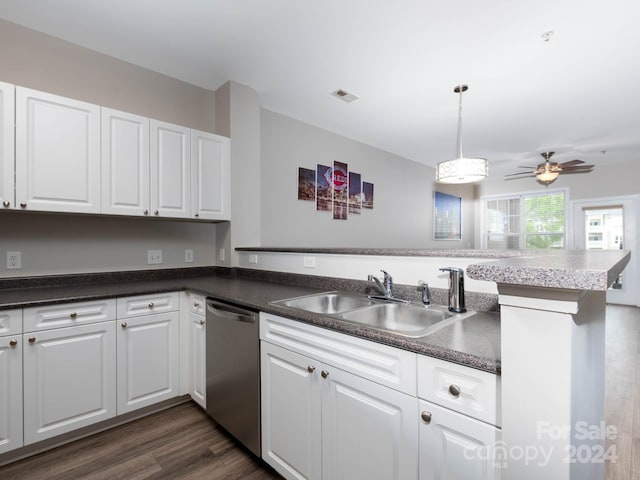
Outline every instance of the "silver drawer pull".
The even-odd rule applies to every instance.
[[[153,308],[154,307],[154,303],[152,302],[151,301],[148,305],[149,308]]]
[[[322,370],[321,375],[323,379],[325,379],[329,376],[329,372],[325,370]]]
[[[22,208],[26,208],[27,207],[27,203],[25,202],[21,202],[20,205]]]
[[[9,344],[12,348],[13,347],[17,346],[17,340],[13,339],[11,340],[10,340]]]
[[[196,308],[200,306],[200,303],[198,302],[194,302],[193,306],[194,305],[195,308],[196,306]]]
[[[307,368],[307,370],[309,373],[313,373],[315,370],[317,368],[311,365],[310,364]]]
[[[430,423],[432,419],[432,413],[427,411],[423,411],[421,414],[422,421],[426,424],[430,424]]]
[[[71,320],[72,319],[76,319],[78,315],[77,314],[76,312],[72,312],[70,315]]]
[[[200,325],[205,325],[206,321],[205,323],[205,320],[200,320]]]
[[[121,324],[122,328],[127,328],[128,325],[127,322],[122,322]]]
[[[32,344],[36,342],[36,338],[34,337],[29,337],[28,340],[28,342]]]
[[[146,215],[148,215],[148,211],[146,208],[144,211],[143,209],[143,214]]]
[[[8,207],[10,206],[10,202],[8,200],[4,200],[6,201],[3,201],[3,205],[4,207]]]
[[[460,387],[454,384],[451,384],[449,387],[449,393],[454,397],[459,397],[461,393]]]

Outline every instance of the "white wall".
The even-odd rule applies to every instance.
[[[199,223],[140,218],[125,218],[2,211],[0,215],[0,223],[2,230],[0,237],[0,277],[9,277],[77,273],[207,266],[215,265],[215,224]],[[22,270],[6,270],[6,251],[19,251],[22,255]],[[163,250],[163,265],[147,265],[147,249]],[[193,249],[194,263],[185,263],[185,249]]]
[[[273,112],[263,109],[261,117],[261,202],[255,207],[261,209],[261,246],[274,247],[386,247],[409,248],[468,248],[473,246],[473,210],[474,186],[434,186],[434,169]],[[374,184],[374,210],[363,209],[361,215],[349,215],[347,220],[333,220],[331,212],[316,212],[314,202],[297,200],[297,183],[298,167],[314,169],[317,163],[331,165],[334,160],[347,163],[349,170],[361,173],[363,180]],[[432,241],[433,189],[463,196],[463,241]]]

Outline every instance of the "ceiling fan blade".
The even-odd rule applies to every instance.
[[[529,169],[534,170],[539,167],[537,166],[518,166],[518,168],[525,168]]]
[[[529,171],[527,172],[519,172],[510,174],[506,174],[505,177],[509,177],[516,176],[521,175],[519,176],[526,175],[532,175],[536,173],[533,171]]]
[[[517,179],[526,178],[532,178],[536,176],[535,174],[530,174],[526,175],[517,177],[513,177],[505,176],[505,181]]]
[[[566,166],[571,166],[583,164],[585,163],[584,161],[576,159],[569,161],[558,164],[563,168]]]
[[[570,171],[575,170],[584,170],[589,169],[589,170],[595,167],[595,165],[578,165],[580,166],[576,166],[562,167],[562,172]]]
[[[563,175],[568,174],[589,173],[593,171],[594,170],[590,169],[571,169],[569,170],[564,170],[560,173]]]

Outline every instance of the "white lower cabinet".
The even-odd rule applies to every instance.
[[[419,464],[420,480],[437,480],[458,479],[481,480],[499,480],[499,466],[494,456],[494,449],[500,438],[500,430],[496,427],[426,401],[420,400],[421,415],[420,436],[420,459]]]
[[[206,409],[206,322],[204,314],[205,297],[191,295],[191,304],[189,323],[190,345],[191,349],[189,363],[190,370],[189,394],[194,401],[204,409]]]
[[[2,453],[23,446],[23,431],[22,412],[23,408],[22,387],[22,344],[21,335],[0,336],[0,453]]]
[[[377,344],[345,336],[344,344],[340,344],[340,333],[322,331],[313,339],[316,328],[305,325],[300,340],[309,346],[317,341],[327,341],[324,353],[313,348],[308,350],[318,352],[318,359],[265,341],[261,341],[262,395],[262,425],[263,459],[287,479],[320,479],[331,480],[374,479],[387,480],[416,479],[418,475],[418,401],[416,397],[354,374],[330,364],[324,356],[338,351],[351,352],[354,363],[368,363],[365,348],[376,349]],[[280,319],[272,317],[274,321],[260,334],[278,341],[280,327],[288,325]],[[343,356],[336,362],[348,364],[348,358]],[[391,348],[380,345],[382,351]],[[401,361],[398,371],[404,366]],[[328,333],[333,339],[325,338]]]
[[[118,319],[117,336],[117,413],[122,414],[177,396],[179,392],[179,353],[180,349],[179,322],[179,311],[172,311],[123,319]]]
[[[77,429],[114,416],[116,412],[115,403],[116,374],[115,367],[115,321],[28,333],[23,334],[24,434],[25,445]]]

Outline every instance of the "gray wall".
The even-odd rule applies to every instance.
[[[11,83],[150,117],[214,133],[214,92],[171,78],[114,58],[26,28],[0,19],[0,81]]]
[[[421,248],[469,248],[474,238],[473,208],[474,186],[434,186],[434,169],[264,109],[261,116],[261,223],[261,246],[374,247]],[[347,163],[350,170],[361,173],[363,181],[374,183],[374,210],[363,209],[361,215],[349,215],[347,220],[333,220],[330,212],[316,212],[314,202],[297,200],[297,183],[298,167],[314,169],[317,163],[329,165],[335,160]],[[432,241],[433,189],[463,197],[463,241]]]
[[[215,224],[80,215],[55,215],[3,212],[0,216],[0,277],[97,271],[215,265],[215,246],[216,228]],[[212,92],[8,22],[0,20],[0,81],[16,84],[215,133],[214,107],[216,95]],[[23,270],[5,270],[5,252],[22,251]],[[147,266],[146,249],[163,249],[164,259],[163,265]],[[194,264],[185,264],[184,249],[194,249]]]

